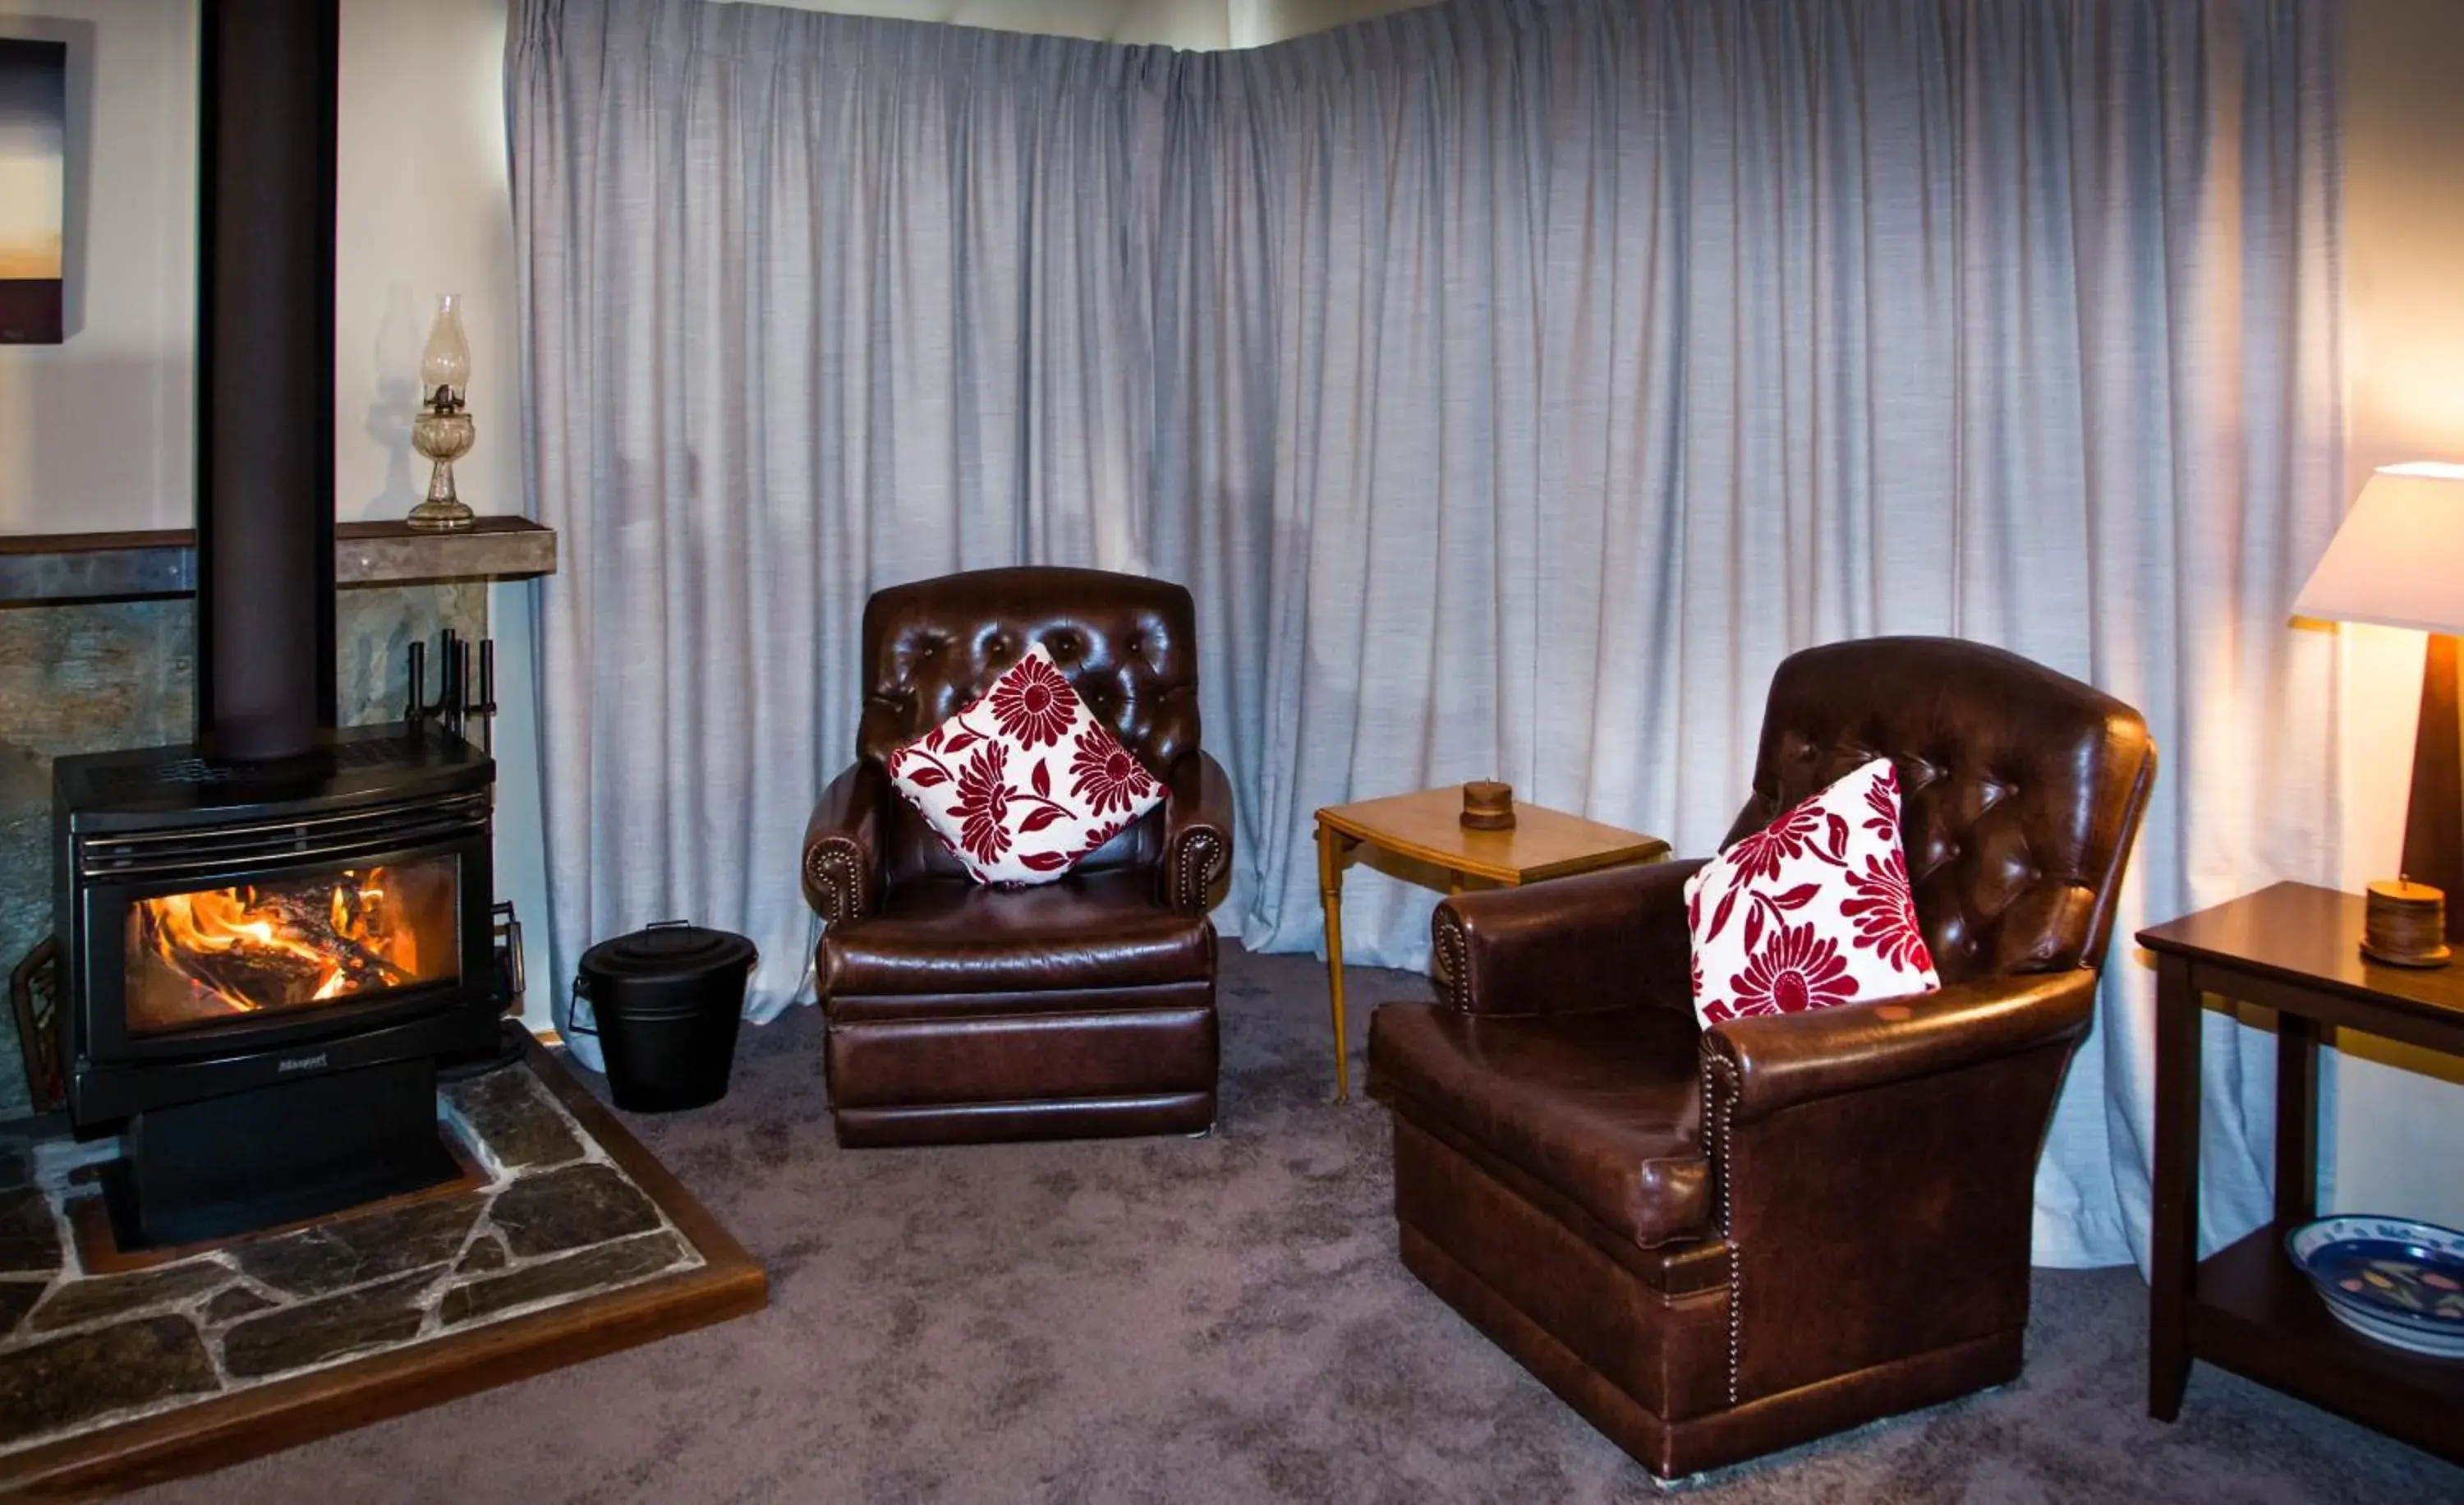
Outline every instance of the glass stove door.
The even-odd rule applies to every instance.
[[[332,866],[275,873],[246,883],[155,896],[131,901],[122,928],[126,1029],[132,1037],[306,1009],[409,987],[460,980],[459,855],[448,852],[382,865]]]

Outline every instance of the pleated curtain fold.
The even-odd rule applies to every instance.
[[[508,57],[534,511],[564,536],[567,564],[542,589],[542,730],[554,940],[561,972],[590,941],[671,915],[743,930],[760,945],[757,1018],[807,995],[814,927],[795,876],[812,797],[851,754],[862,689],[855,629],[870,589],[959,568],[1039,561],[1148,572],[1186,582],[1200,609],[1205,738],[1236,786],[1239,860],[1218,924],[1254,949],[1322,944],[1310,833],[1317,806],[1476,777],[1705,852],[1742,804],[1771,669],[1792,649],[1854,634],[1947,633],[1999,643],[2108,689],[2146,712],[2165,762],[2123,898],[2097,1030],[2071,1073],[2037,1184],[2039,1261],[2092,1265],[2144,1258],[2148,1215],[2153,989],[2129,932],[2279,877],[2333,879],[2333,640],[2288,626],[2289,602],[2343,510],[2335,0],[1459,0],[1245,53],[1198,54],[689,0],[518,0]],[[2216,1239],[2264,1220],[2271,1052],[2225,1015],[2211,1017],[2207,1215]],[[1429,896],[1362,873],[1345,896],[1353,962],[1423,964]]]

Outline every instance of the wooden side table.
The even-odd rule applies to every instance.
[[[2161,1421],[2178,1416],[2193,1359],[2204,1359],[2455,1461],[2464,1462],[2464,1361],[2429,1359],[2370,1341],[2339,1323],[2282,1250],[2284,1232],[2317,1216],[2317,1052],[2321,1028],[2346,1028],[2447,1052],[2464,1054],[2464,963],[2429,971],[2370,963],[2359,952],[2364,896],[2302,884],[2284,883],[2140,933],[2158,964],[2154,1196],[2148,1410]],[[2274,1221],[2203,1261],[2196,1259],[2203,996],[2211,993],[2269,1007],[2279,1015]],[[2364,1209],[2399,1216],[2404,1208]]]
[[[1457,785],[1317,809],[1316,814],[1321,896],[1325,923],[1338,1102],[1349,1097],[1349,1075],[1340,920],[1342,874],[1363,844],[1445,871],[1450,894],[1463,892],[1473,880],[1513,886],[1617,866],[1661,860],[1671,853],[1666,841],[1541,807],[1516,802],[1516,826],[1505,830],[1472,830],[1462,828],[1463,787]]]

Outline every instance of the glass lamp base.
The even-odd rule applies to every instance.
[[[406,520],[409,527],[423,531],[466,531],[475,526],[476,515],[468,505],[457,498],[438,499],[431,498],[417,505],[408,514]]]
[[[408,513],[406,523],[414,530],[439,532],[471,530],[475,524],[476,513],[460,500],[451,466],[471,449],[474,432],[468,413],[423,411],[412,423],[412,447],[433,464],[425,498]]]

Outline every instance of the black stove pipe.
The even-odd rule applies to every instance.
[[[334,307],[339,0],[205,0],[202,6],[196,433],[198,745],[208,757],[253,763],[305,754],[337,720],[334,513]]]

